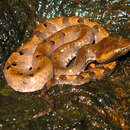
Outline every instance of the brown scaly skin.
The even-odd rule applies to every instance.
[[[48,57],[47,56],[53,52],[54,48],[57,48],[63,41],[67,39],[66,43],[75,40],[77,37],[81,36],[83,32],[81,30],[76,36],[76,33],[74,35],[73,30],[75,33],[80,28],[74,29],[68,29],[63,33],[61,33],[59,38],[59,35],[59,31],[68,27],[79,24],[88,25],[89,29],[96,25],[97,27],[98,25],[98,32],[94,37],[96,42],[97,42],[104,38],[108,36],[108,34],[100,25],[95,22],[91,22],[86,18],[72,17],[58,17],[54,19],[47,19],[42,23],[37,26],[32,37],[22,46],[15,52],[11,54],[11,55],[7,61],[4,70],[5,77],[9,85],[15,90],[21,92],[31,92],[36,91],[42,89],[46,82],[52,78],[53,74],[53,67],[52,63]],[[46,47],[46,49],[44,49],[45,53],[45,54],[41,56],[37,55],[42,51],[38,50],[36,50],[39,44],[43,42],[44,44],[45,40],[47,40]],[[59,44],[54,44],[57,43],[57,40]],[[72,36],[72,39],[69,38]],[[58,34],[54,34],[57,32]],[[74,40],[73,36],[75,36]],[[47,51],[45,51],[45,50],[49,50]]]
[[[108,73],[112,72],[115,66],[115,62],[109,63],[111,61],[119,56],[124,54],[129,51],[129,40],[114,38],[108,37],[108,34],[98,23],[90,21],[86,18],[72,17],[65,17],[61,16],[63,17],[58,17],[54,19],[47,19],[42,23],[37,26],[32,37],[32,38],[11,55],[7,61],[4,70],[5,77],[9,85],[15,90],[21,92],[31,92],[39,90],[43,88],[46,83],[54,77],[54,84],[60,83],[67,84],[78,85],[101,78]],[[102,67],[96,67],[90,70],[84,71],[85,66],[92,62],[92,61],[96,61],[100,63],[109,62],[106,64],[102,65]],[[68,68],[65,67],[69,60],[71,60],[76,55],[76,60],[73,66]],[[92,45],[86,45],[93,43],[94,40],[96,44]],[[106,70],[110,70],[109,72]]]
[[[97,66],[94,68],[89,69],[86,71],[81,72],[79,75],[56,75],[54,78],[54,84],[68,84],[77,85],[81,85],[88,82],[101,79],[105,76],[108,75],[110,75],[113,71],[116,65],[116,63],[114,60],[130,51],[130,40],[121,38],[108,37],[106,38],[105,38],[97,44],[92,44],[83,46],[78,52],[76,58],[75,62],[73,65],[73,67],[78,66],[82,66],[83,71],[84,70],[86,66],[93,62],[102,63],[107,63],[105,64],[100,64],[100,66]]]
[[[61,84],[61,85],[65,84],[76,85],[81,85],[87,83],[91,81],[94,81],[99,80],[105,77],[105,76],[109,76],[114,70],[116,66],[117,62],[116,64],[116,61],[112,61],[114,62],[109,62],[111,63],[97,65],[93,64],[93,63],[88,66],[92,66],[91,65],[93,66],[94,65],[94,67],[84,71],[85,72],[82,72],[78,75],[58,75],[54,76],[54,77],[51,82],[52,82],[51,86],[53,86],[57,84]]]

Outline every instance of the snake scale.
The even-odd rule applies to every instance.
[[[121,38],[117,38],[109,36],[108,32],[96,22],[92,22],[87,18],[82,18],[74,16],[68,17],[61,16],[56,18],[46,19],[36,27],[32,36],[26,43],[17,49],[17,51],[12,53],[8,59],[5,65],[4,70],[4,74],[7,81],[9,85],[15,90],[21,92],[33,92],[41,89],[45,87],[48,81],[52,81],[52,85],[59,84],[63,84],[80,85],[92,81],[103,78],[105,75],[109,75],[114,69],[116,65],[116,61],[113,61],[120,56],[125,54],[130,51],[130,40]],[[69,62],[74,59],[75,57],[73,64],[68,66]],[[93,62],[97,62],[99,64],[94,64]]]

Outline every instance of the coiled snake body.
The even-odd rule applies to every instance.
[[[4,70],[5,77],[8,83],[14,90],[22,92],[31,92],[36,91],[42,89],[49,80],[53,80],[53,85],[58,84],[65,84],[80,85],[93,80],[100,79],[106,75],[110,74],[112,72],[116,65],[115,59],[124,54],[130,51],[130,41],[126,39],[110,37],[108,33],[98,23],[90,21],[86,18],[72,17],[65,17],[61,16],[63,17],[59,17],[52,19],[47,19],[42,23],[37,26],[32,37],[22,46],[15,52],[13,52],[6,62]],[[73,64],[67,67],[67,65],[75,56],[76,58]],[[89,64],[94,61],[99,62],[99,65],[92,64]],[[85,68],[89,65],[90,65],[86,71]]]

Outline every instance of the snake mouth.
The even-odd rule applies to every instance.
[[[68,67],[71,67],[74,63],[76,59],[76,56],[72,57],[74,58],[70,58],[70,59],[66,65],[66,69]]]

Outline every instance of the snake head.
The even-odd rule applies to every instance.
[[[96,45],[96,52],[97,52],[96,56],[97,62],[101,63],[105,62],[109,62],[114,60],[130,51],[130,40],[121,38],[109,37],[107,37],[97,44]]]

